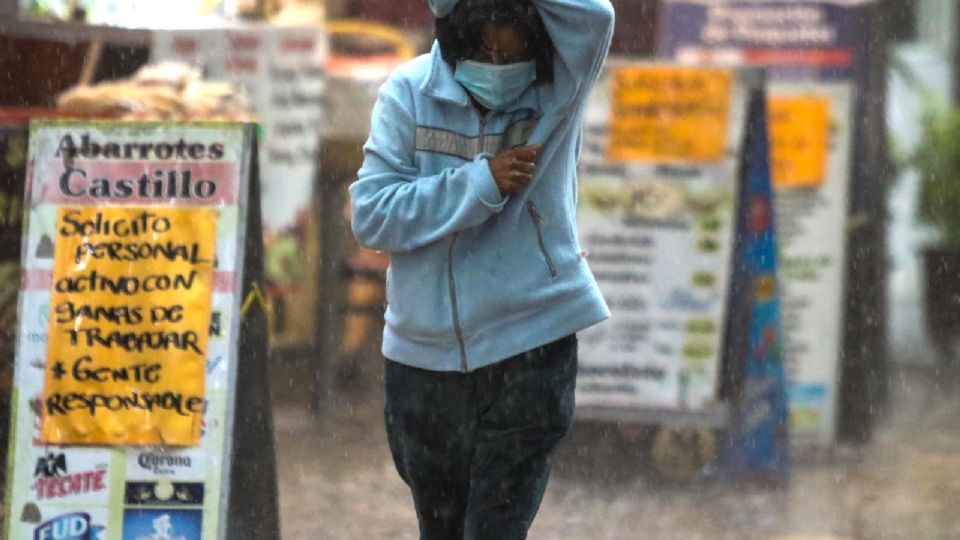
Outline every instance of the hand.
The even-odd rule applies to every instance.
[[[535,169],[535,163],[538,152],[542,149],[542,144],[535,144],[515,148],[501,152],[489,160],[489,167],[502,196],[518,193],[527,187],[532,180]]]

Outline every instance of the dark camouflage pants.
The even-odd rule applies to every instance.
[[[577,364],[577,340],[573,335],[471,373],[432,372],[386,361],[386,425],[392,454],[399,474],[411,489],[418,517],[422,540],[524,540],[541,502],[548,481],[552,451],[568,431],[572,421]]]

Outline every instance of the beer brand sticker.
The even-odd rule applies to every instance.
[[[206,347],[209,335],[217,218],[216,210],[145,207],[88,208],[63,207],[58,211],[45,384],[42,439],[47,444],[195,446],[199,444],[205,404]]]
[[[38,502],[57,501],[80,502],[104,502],[107,492],[109,467],[107,462],[91,466],[88,460],[76,459],[76,455],[69,455],[65,452],[49,452],[37,458],[34,473],[34,492]]]
[[[613,162],[644,161],[667,162],[716,162],[722,160],[727,149],[728,129],[732,97],[733,74],[727,70],[697,68],[644,66],[618,68],[614,74],[608,157]]]
[[[127,482],[125,494],[125,505],[131,506],[176,507],[189,507],[193,506],[202,507],[205,496],[205,485],[201,482],[172,482],[167,479],[154,482]]]
[[[203,515],[201,510],[188,509],[128,509],[124,511],[122,540],[201,540]]]
[[[774,186],[778,188],[811,187],[818,187],[825,181],[830,129],[830,103],[828,98],[816,96],[776,96],[768,99],[768,118],[771,142],[771,173]]]
[[[127,478],[147,478],[170,477],[186,479],[201,479],[205,477],[207,472],[206,467],[207,457],[203,452],[179,450],[175,451],[161,450],[139,451],[132,449],[128,453],[127,464]]]

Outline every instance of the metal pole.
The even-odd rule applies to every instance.
[[[838,440],[856,443],[868,442],[872,434],[874,417],[885,397],[887,364],[886,319],[887,256],[886,249],[886,199],[891,172],[886,144],[884,116],[888,41],[882,22],[885,2],[878,2],[862,10],[869,23],[863,26],[870,29],[866,51],[861,61],[866,63],[860,71],[855,133],[854,163],[848,224],[847,304],[845,314],[845,331],[839,405]]]

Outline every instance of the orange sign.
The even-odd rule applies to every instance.
[[[829,140],[830,105],[828,98],[813,96],[780,96],[768,98],[768,112],[771,146],[771,173],[774,186],[778,188],[815,187],[822,185],[825,179]]]
[[[49,444],[198,446],[205,407],[206,350],[210,325],[217,214],[214,209],[63,207],[58,210],[43,409],[42,441]]]
[[[612,161],[716,162],[722,160],[726,152],[732,92],[733,73],[726,70],[697,68],[648,66],[620,68],[614,73],[608,158]]]

